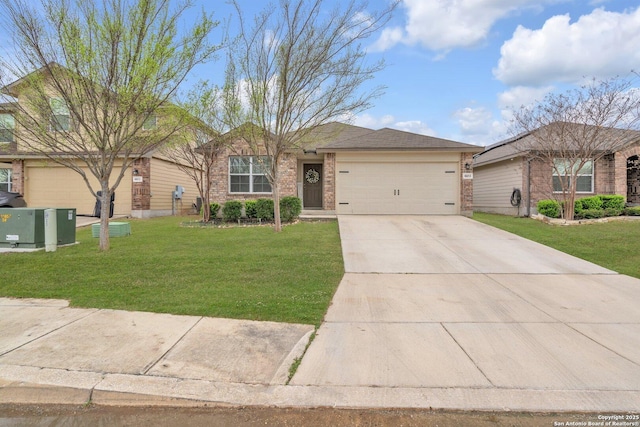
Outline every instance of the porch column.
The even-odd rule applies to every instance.
[[[335,210],[335,188],[336,184],[335,179],[335,153],[325,153],[323,164],[323,210]]]

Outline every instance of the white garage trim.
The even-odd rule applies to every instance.
[[[351,155],[342,154],[337,155],[336,168],[336,210],[338,214],[423,214],[454,215],[460,213],[460,186],[459,153],[371,153]]]

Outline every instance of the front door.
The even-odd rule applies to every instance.
[[[303,179],[303,203],[305,208],[322,208],[322,164],[304,164],[303,171],[304,172]]]

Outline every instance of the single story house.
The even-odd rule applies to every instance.
[[[301,147],[283,154],[281,166],[281,196],[297,196],[301,198],[304,210],[321,210],[343,214],[405,214],[472,215],[473,178],[472,155],[481,151],[482,147],[439,138],[390,129],[373,130],[341,123],[330,123],[317,128]],[[239,138],[219,156],[213,169],[211,201],[222,204],[229,200],[245,200],[271,196],[271,189],[247,143]]]
[[[516,137],[504,140],[487,147],[473,157],[474,171],[474,185],[473,190],[474,210],[501,214],[527,216],[536,214],[538,201],[552,198],[562,192],[550,160],[545,161],[535,154],[536,142],[531,133],[525,133]],[[600,151],[596,150],[596,161],[589,161],[579,173],[576,198],[599,194],[616,194],[624,196],[628,204],[640,204],[640,132],[609,128],[603,128],[604,147],[611,147],[606,141],[616,141],[614,149],[604,148]],[[517,189],[522,202],[518,206],[511,197]]]
[[[20,104],[29,102],[23,78],[1,89],[2,93],[15,99],[15,101],[0,103],[0,190],[15,192],[22,194],[29,207],[45,207],[76,208],[77,215],[93,215],[96,201],[80,174],[53,161],[46,156],[31,149],[19,138],[21,130],[15,119],[15,114]],[[140,157],[126,170],[123,178],[115,192],[114,214],[141,218],[189,212],[198,197],[198,190],[193,180],[172,160],[158,150]],[[51,132],[64,131],[74,131],[68,107],[63,105],[52,118]],[[94,190],[99,190],[98,181],[89,170],[87,166],[79,162],[78,166],[84,170]],[[122,161],[119,166],[116,160],[111,176],[111,186],[121,171]],[[178,185],[185,190],[181,199],[174,199],[174,192]],[[148,126],[155,126],[160,118],[153,116]],[[62,100],[52,95],[50,102]],[[33,73],[45,73],[44,68]]]

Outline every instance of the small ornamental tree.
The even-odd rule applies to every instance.
[[[599,159],[622,148],[626,144],[637,140],[640,117],[640,94],[633,84],[633,80],[618,79],[594,80],[581,87],[561,94],[554,93],[547,95],[543,101],[533,106],[523,107],[514,113],[513,132],[519,136],[515,146],[521,151],[527,153],[530,160],[540,160],[551,170],[553,178],[549,180],[549,192],[555,195],[560,203],[562,217],[571,221],[574,217],[574,206],[577,192],[582,176],[591,175]]]
[[[280,208],[280,177],[282,161],[287,152],[299,146],[300,142],[320,125],[356,114],[371,107],[373,100],[383,92],[381,87],[362,88],[383,66],[382,62],[368,64],[361,43],[384,25],[398,2],[392,2],[388,8],[378,13],[369,13],[360,5],[351,0],[340,2],[330,10],[325,0],[281,0],[276,8],[270,6],[249,22],[236,0],[233,0],[240,22],[240,33],[229,56],[226,88],[237,101],[229,116],[235,118],[234,128],[244,130],[242,137],[249,143],[255,156],[264,156],[268,159],[261,167],[272,188],[275,213],[275,231],[281,231]]]
[[[218,48],[209,42],[209,36],[216,23],[205,14],[191,20],[188,26],[181,25],[180,20],[192,4],[187,0],[176,4],[168,0],[105,0],[101,1],[67,0],[42,0],[40,7],[27,0],[0,0],[0,13],[4,30],[12,36],[11,55],[0,59],[3,93],[19,98],[15,105],[16,139],[20,150],[39,154],[78,173],[94,197],[101,191],[101,211],[100,250],[109,250],[108,220],[109,200],[134,161],[169,142],[184,129],[183,114],[170,103],[180,85],[195,66],[211,59]],[[20,80],[7,85],[6,76],[14,76]],[[99,184],[95,189],[90,182],[90,174],[98,180]]]

